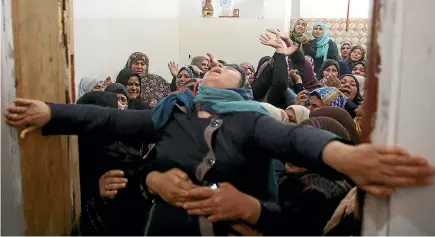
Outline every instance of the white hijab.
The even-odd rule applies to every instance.
[[[105,81],[96,76],[90,76],[86,77],[83,77],[80,81],[78,88],[78,98],[82,97],[85,94],[92,91],[93,88],[100,83],[103,84],[104,82]]]
[[[284,123],[288,123],[288,117],[284,110],[278,108],[268,103],[260,102],[260,103],[270,114],[270,116]]]

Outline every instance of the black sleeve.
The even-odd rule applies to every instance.
[[[337,46],[335,42],[331,40],[329,42],[329,46],[327,58],[330,59],[332,59],[338,61],[339,59],[338,47]]]
[[[143,102],[140,98],[139,96],[133,103],[133,109],[136,110],[147,110],[151,109],[151,107]]]
[[[297,94],[302,91],[305,90],[305,89],[302,83],[298,83],[296,84],[295,84],[294,88],[294,92]]]
[[[264,98],[269,90],[272,83],[273,73],[273,66],[269,63],[264,69],[260,75],[258,75],[258,79],[257,77],[252,84],[252,88],[254,100],[259,101]]]
[[[292,63],[292,69],[294,69],[298,70],[299,74],[300,74],[302,78],[305,72],[305,57],[303,53],[300,49],[298,49],[291,55],[289,57]]]
[[[42,129],[42,135],[76,135],[97,134],[100,136],[104,136],[118,140],[134,140],[146,143],[153,143],[157,141],[157,137],[151,117],[151,111],[147,110],[127,110],[125,111],[97,106],[91,105],[57,104],[49,104],[51,112],[51,119]]]
[[[263,204],[262,205],[260,217],[255,227],[255,228],[266,236],[305,236],[309,235],[316,236],[321,236],[323,233],[323,229],[329,219],[334,211],[335,203],[328,200],[322,193],[315,191],[310,191],[306,192],[303,192],[292,200],[292,202],[289,207],[280,207],[283,209],[279,212]]]
[[[323,163],[322,156],[322,152],[325,146],[330,142],[334,140],[340,140],[337,136],[329,132],[305,125],[284,124],[269,116],[261,115],[255,119],[254,126],[253,137],[259,149],[270,157],[273,157],[282,161],[283,163],[287,162],[299,167],[303,167],[328,177],[341,177],[338,172]]]
[[[288,87],[288,73],[286,60],[286,56],[283,54],[275,53],[274,56],[273,77],[269,92],[267,96],[267,102],[277,107],[279,107],[279,103],[284,99],[285,99],[285,93]]]
[[[173,92],[177,90],[176,81],[176,77],[173,77],[173,78],[170,84],[170,91]]]
[[[307,43],[308,44],[303,44],[303,48],[305,55],[307,55],[313,58],[314,60],[316,53],[316,41],[314,40],[312,40]]]

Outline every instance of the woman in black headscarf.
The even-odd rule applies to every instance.
[[[123,85],[119,83],[113,83],[106,87],[105,91],[108,92],[114,93],[117,95],[118,101],[118,108],[122,110],[128,109],[128,93],[127,88]]]
[[[110,138],[93,133],[89,133],[79,136],[79,158],[80,178],[82,210],[81,221],[81,235],[139,235],[144,227],[144,223],[145,213],[148,209],[146,200],[142,197],[139,184],[140,180],[140,172],[136,169],[143,161],[140,141],[127,139],[123,142],[119,141],[115,138]],[[115,170],[123,175],[117,178],[128,179],[128,184],[112,199],[104,198],[100,196],[99,180],[102,175],[111,170]],[[115,93],[105,92],[90,92],[81,97],[76,104],[93,105],[110,108],[119,109],[118,97]]]
[[[128,108],[130,109],[137,110],[150,109],[150,107],[142,101],[140,97],[141,93],[141,81],[142,79],[139,74],[135,71],[131,69],[122,69],[119,73],[116,79],[116,83],[117,83],[121,84],[126,87],[127,91],[127,96],[129,101],[128,104]]]

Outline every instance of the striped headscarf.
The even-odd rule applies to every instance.
[[[308,100],[309,99],[314,95],[317,95],[325,106],[329,106],[336,107],[344,108],[347,101],[346,97],[340,90],[335,87],[321,87],[310,92]]]

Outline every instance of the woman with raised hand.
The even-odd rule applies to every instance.
[[[267,110],[257,101],[245,101],[252,98],[251,90],[245,89],[246,81],[245,72],[236,65],[224,66],[209,54],[212,68],[204,77],[195,97],[188,91],[171,95],[160,101],[153,112],[110,109],[87,105],[49,104],[38,100],[16,99],[15,105],[8,108],[5,116],[7,124],[16,127],[24,127],[20,137],[25,138],[26,134],[42,127],[42,134],[47,135],[59,135],[95,133],[103,136],[114,137],[120,140],[131,139],[148,143],[156,143],[156,155],[153,168],[154,172],[166,172],[176,167],[186,173],[194,185],[220,194],[220,183],[230,183],[237,189],[253,198],[248,212],[243,212],[237,217],[219,214],[220,209],[217,200],[212,196],[198,197],[205,202],[199,204],[188,204],[188,200],[194,200],[199,194],[190,190],[191,186],[182,186],[178,188],[180,200],[167,201],[157,196],[154,205],[150,235],[228,235],[230,227],[228,221],[241,219],[267,235],[269,230],[267,225],[268,215],[276,210],[263,202],[270,199],[268,188],[269,162],[274,158],[308,169],[328,177],[346,175],[366,191],[379,195],[390,195],[396,187],[425,185],[429,183],[435,170],[423,157],[412,155],[402,148],[381,146],[366,144],[355,146],[345,144],[334,134],[307,126],[284,124],[270,117]]]

